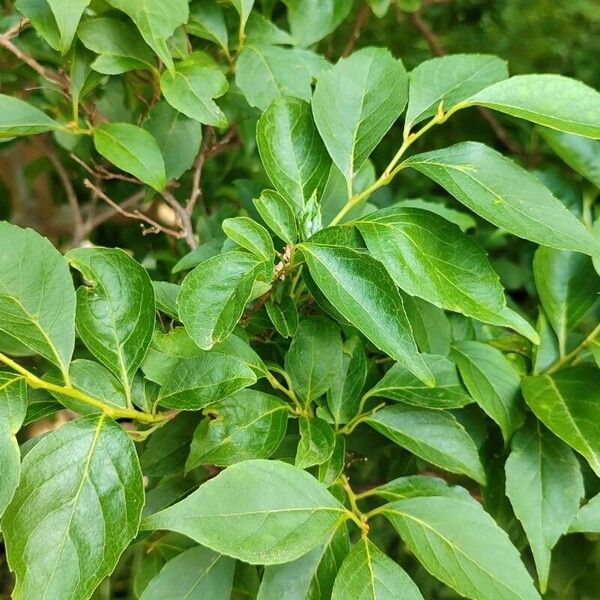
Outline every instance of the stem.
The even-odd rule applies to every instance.
[[[299,412],[304,415],[305,411],[304,408],[298,399],[295,393],[289,376],[285,370],[275,365],[268,365],[268,369],[281,375],[285,380],[288,387],[283,386],[276,378],[269,373],[267,379],[271,386],[285,394],[294,404]]]
[[[572,360],[577,354],[593,342],[600,334],[600,324],[598,324],[582,342],[572,351],[562,357],[549,368],[546,370],[545,375],[549,375],[557,371]]]
[[[356,501],[357,497],[351,487],[348,479],[345,474],[341,474],[340,478],[340,482],[347,495],[351,508],[355,523],[358,525],[364,534],[368,533],[369,527],[366,517],[359,508]]]
[[[404,132],[404,141],[395,155],[380,177],[370,186],[365,190],[354,195],[350,198],[330,223],[330,226],[337,225],[353,208],[379,188],[390,183],[393,178],[401,169],[396,166],[405,153],[408,148],[426,132],[433,127],[444,122],[457,110],[456,106],[445,114],[442,105],[440,102],[436,115],[424,126],[418,131],[411,134],[409,129]]]
[[[343,427],[337,432],[344,435],[350,435],[358,425],[362,422],[366,420],[376,412],[380,409],[387,405],[385,402],[378,405],[374,408],[366,413],[362,413],[362,411],[366,402],[371,396],[367,392],[361,399],[359,406],[358,414],[352,419]]]
[[[163,421],[164,417],[160,415],[155,416],[132,409],[122,409],[110,406],[95,398],[85,393],[70,386],[61,386],[44,380],[38,377],[5,355],[0,352],[0,362],[2,362],[24,377],[28,385],[33,388],[41,388],[52,392],[70,397],[100,410],[113,419],[126,418],[148,423],[155,423]]]

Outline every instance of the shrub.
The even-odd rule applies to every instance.
[[[0,498],[2,535],[16,599],[85,599],[91,597],[333,600],[464,597],[485,600],[596,597],[600,513],[600,355],[598,342],[600,234],[594,203],[600,184],[600,95],[584,83],[558,74],[508,74],[506,61],[489,54],[446,54],[413,2],[398,1],[399,18],[411,18],[439,56],[421,62],[410,71],[381,44],[354,48],[371,11],[385,20],[390,1],[354,6],[350,0],[273,2],[181,0],[21,1],[5,16],[0,44],[10,65],[0,99],[0,133],[6,152],[38,150],[27,177],[43,171],[66,226],[20,204],[0,227]],[[511,137],[523,131],[545,150],[526,151]],[[550,148],[568,168],[531,170],[545,161]],[[347,43],[332,34],[339,26],[350,31]],[[443,135],[445,122],[462,124]],[[20,226],[39,219],[37,230]]]

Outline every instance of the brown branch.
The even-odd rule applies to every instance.
[[[524,151],[510,136],[506,130],[502,125],[493,115],[489,110],[483,107],[477,107],[478,111],[489,125],[497,138],[510,152],[521,157],[525,155]],[[426,21],[422,17],[420,11],[416,11],[409,14],[412,23],[419,31],[427,43],[433,55],[440,57],[446,55],[443,45],[435,33]]]
[[[101,189],[96,186],[88,179],[84,179],[84,186],[94,192],[101,199],[111,206],[114,211],[126,217],[144,222],[150,226],[147,228],[143,228],[143,235],[160,233],[164,233],[176,239],[181,239],[183,236],[182,232],[173,230],[162,225],[150,218],[138,210],[130,211],[125,209],[107,196]]]
[[[84,226],[83,235],[87,235],[97,227],[114,217],[119,212],[109,206],[110,207],[96,215],[90,215]],[[123,210],[129,211],[130,208],[133,208],[144,198],[145,192],[144,190],[139,190],[123,201],[119,203],[119,207]],[[93,198],[97,198],[98,194],[92,189]]]
[[[364,4],[359,9],[357,13],[351,34],[341,54],[341,57],[347,57],[352,53],[359,38],[370,17],[370,9],[368,5]]]
[[[12,43],[11,39],[20,33],[21,29],[29,22],[27,19],[12,27],[0,36],[0,46],[3,47],[39,74],[39,75],[66,90],[70,87],[68,78],[62,74],[56,73],[42,65],[33,58],[21,51],[16,45]]]
[[[172,193],[166,190],[161,193],[167,203],[175,212],[179,218],[181,229],[181,238],[184,239],[192,250],[196,249],[198,245],[194,235],[190,214],[186,210],[173,195]]]

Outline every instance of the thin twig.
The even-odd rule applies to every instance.
[[[180,220],[181,232],[181,236],[187,243],[192,250],[197,248],[198,244],[195,238],[190,215],[187,211],[179,202],[172,193],[165,189],[162,193],[163,197],[167,203],[175,212]]]
[[[126,217],[137,220],[142,221],[151,227],[143,229],[143,234],[153,234],[161,232],[180,240],[183,236],[182,232],[173,230],[162,225],[150,218],[138,210],[130,211],[125,209],[107,196],[101,189],[96,186],[88,179],[84,179],[84,186],[97,194],[97,196],[108,204],[118,213]]]
[[[497,138],[510,152],[522,157],[526,154],[521,147],[512,139],[506,130],[487,108],[481,107],[477,107],[478,111],[489,125]],[[446,55],[443,45],[435,33],[426,21],[422,17],[420,11],[410,12],[410,19],[413,24],[419,31],[427,43],[433,55],[440,57]]]
[[[111,207],[110,207],[96,215],[90,217],[84,225],[83,236],[87,235],[96,228],[105,222],[109,220],[120,212]],[[144,190],[139,190],[118,205],[121,209],[129,212],[129,209],[134,208],[143,199],[145,194]],[[98,195],[95,190],[91,190],[96,199]]]
[[[341,57],[347,57],[352,53],[359,38],[370,17],[370,9],[368,5],[364,4],[358,9],[351,34],[341,54]]]
[[[62,88],[68,90],[69,88],[69,81],[67,77],[61,74],[53,72],[42,65],[33,58],[21,51],[16,45],[12,43],[11,39],[18,35],[22,29],[29,21],[25,19],[9,29],[4,34],[0,35],[0,45],[10,52],[20,60],[26,64],[44,78],[56,84]]]
[[[198,200],[202,195],[202,191],[200,183],[202,172],[208,149],[212,146],[214,137],[214,129],[208,125],[205,131],[205,135],[198,155],[195,162],[193,175],[192,188],[189,198],[186,205],[185,210],[188,215],[191,215]]]

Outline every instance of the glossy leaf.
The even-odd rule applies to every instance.
[[[485,322],[510,326],[537,342],[537,334],[526,321],[507,307],[503,289],[482,248],[456,226],[439,216],[417,208],[401,207],[377,211],[355,222],[364,239],[371,254],[383,263],[398,286],[412,296],[418,296],[439,307],[459,312]]]
[[[346,423],[356,415],[362,395],[362,390],[366,380],[368,365],[363,344],[357,335],[345,342],[343,348],[341,366],[327,393],[327,405],[337,425]]]
[[[127,123],[106,123],[94,129],[94,144],[97,151],[105,158],[119,168],[133,175],[158,191],[162,191],[166,183],[165,167],[160,148],[156,140],[148,131]]]
[[[231,592],[236,561],[201,546],[195,546],[186,550],[166,563],[157,576],[151,580],[139,600],[178,600],[184,598],[209,598],[213,600],[229,600]]]
[[[267,301],[265,307],[268,315],[276,330],[282,337],[287,338],[294,336],[298,328],[299,320],[297,307],[293,300],[290,296],[283,296],[280,302],[274,301],[272,297]]]
[[[309,418],[301,416],[299,419],[300,437],[296,455],[295,464],[298,468],[305,469],[309,467],[325,463],[331,456],[334,450],[335,442],[335,433],[330,424],[318,417]]]
[[[202,421],[194,433],[185,469],[190,470],[202,464],[221,466],[228,466],[244,460],[259,458],[267,458],[276,451],[285,434],[289,410],[288,405],[277,398],[256,390],[242,390],[206,409],[207,418]]]
[[[347,516],[346,510],[331,494],[308,473],[280,461],[251,460],[230,467],[203,485],[184,500],[146,519],[141,526],[146,529],[166,529],[178,531],[210,548],[252,564],[276,564],[295,560],[322,542],[338,528]],[[243,493],[230,493],[230,490],[243,490]]]
[[[306,243],[301,248],[311,275],[319,289],[341,314],[379,348],[396,360],[406,365],[409,370],[427,384],[434,384],[434,378],[418,352],[401,298],[394,283],[381,264],[365,253],[353,249]]]
[[[488,416],[494,420],[500,428],[505,441],[508,442],[513,433],[523,423],[524,413],[519,391],[520,383],[520,378],[518,373],[505,356],[497,349],[489,345],[474,341],[461,341],[453,344],[452,349],[452,357],[455,361],[465,385],[470,394]]]
[[[600,388],[598,384],[598,369],[592,366],[581,365],[564,369],[551,375],[526,376],[522,381],[522,391],[528,405],[541,422],[556,435],[585,457],[596,474],[600,477]]]
[[[589,257],[576,253],[556,250],[545,247],[541,247],[536,250],[533,262],[533,272],[537,290],[546,315],[556,333],[561,354],[565,354],[567,345],[567,335],[593,306],[598,303],[600,291],[600,279],[595,272],[592,261]]]
[[[373,489],[369,490],[368,494],[377,496],[382,498],[389,502],[408,498],[436,496],[448,496],[461,500],[471,502],[475,501],[465,488],[455,485],[450,485],[444,480],[440,478],[427,475],[411,475],[397,478]]]
[[[473,402],[472,398],[468,395],[458,376],[456,366],[444,356],[428,354],[422,354],[424,361],[434,376],[436,383],[434,387],[427,386],[422,382],[403,365],[399,363],[394,364],[385,374],[381,380],[366,394],[370,397],[379,397],[389,399],[423,408],[444,409],[459,408]]]
[[[400,597],[407,600],[423,600],[423,597],[415,584],[401,567],[377,548],[368,538],[363,537],[355,546],[343,562],[335,581],[331,600],[345,600],[349,598],[359,598],[363,600],[394,600]]]
[[[2,477],[0,481],[0,517],[12,498],[19,482],[21,466],[21,456],[16,436],[25,419],[27,407],[27,391],[25,380],[20,376],[14,373],[0,371],[0,460],[2,464]]]
[[[342,343],[339,328],[331,321],[322,317],[314,317],[301,321],[285,358],[285,367],[291,379],[294,391],[307,403],[315,400],[329,389],[342,364]]]
[[[85,283],[77,291],[77,329],[79,336],[93,354],[121,380],[129,398],[131,391],[133,376],[142,362],[151,341],[154,327],[155,296],[151,281],[146,270],[122,250],[105,248],[79,248],[68,253],[67,258],[70,264],[82,274]]]
[[[210,258],[201,263],[184,278],[177,302],[181,319],[189,335],[200,348],[207,350],[226,338],[233,330],[242,315],[244,309],[251,296],[252,287],[257,275],[256,271],[259,261],[247,252],[229,251]]]
[[[475,444],[462,426],[449,412],[397,405],[380,409],[366,420],[369,425],[390,439],[423,459],[451,472],[465,474],[481,484],[485,483],[485,473],[479,458]]]
[[[584,494],[583,479],[577,458],[569,447],[538,423],[530,424],[518,431],[513,440],[511,453],[505,464],[506,476],[506,493],[527,534],[535,560],[541,591],[546,591],[552,549],[558,540],[567,530],[578,510],[580,501]]]
[[[75,309],[76,301],[72,280],[66,261],[49,241],[30,229],[23,229],[5,222],[0,222],[0,308],[0,329],[59,367],[68,381],[68,368],[75,344]]]
[[[219,401],[241,389],[256,383],[256,375],[246,364],[236,356],[231,356],[214,351],[210,352],[204,352],[196,357],[178,363],[173,369],[161,388],[157,400],[160,405],[181,410],[196,410]]]
[[[477,92],[491,85],[508,77],[508,72],[506,62],[497,57],[483,54],[456,54],[434,58],[421,63],[410,73],[410,91],[406,117],[405,130],[409,129],[414,125],[425,119],[434,116],[441,102],[444,111],[448,111],[458,103],[465,100]]]
[[[128,15],[136,25],[147,44],[151,47],[168,69],[173,70],[173,61],[166,41],[171,37],[177,28],[188,20],[189,13],[187,0],[174,0],[166,4],[161,0],[109,0],[109,4]]]
[[[223,8],[215,2],[203,0],[196,0],[190,3],[190,9],[189,21],[187,25],[189,33],[217,43],[224,50],[228,51],[228,33],[224,15]]]
[[[90,415],[66,424],[45,436],[25,457],[19,487],[3,518],[2,524],[9,565],[16,575],[17,580],[14,597],[22,600],[41,596],[60,598],[88,598],[104,578],[112,572],[121,554],[137,533],[144,500],[142,476],[133,443],[121,427],[104,415]]]
[[[167,102],[176,109],[185,115],[202,123],[222,127],[226,126],[227,120],[223,112],[213,100],[225,94],[228,88],[227,80],[213,59],[204,53],[196,52],[184,61],[177,64],[173,73],[163,72],[160,80],[161,90]]]
[[[580,252],[592,255],[600,253],[600,244],[548,189],[515,163],[485,145],[474,142],[464,142],[447,148],[416,155],[403,162],[404,167],[411,167],[430,177],[475,213],[494,224],[518,236],[549,247]]]
[[[255,221],[247,217],[236,217],[225,219],[222,224],[223,230],[230,239],[256,256],[258,259],[272,261],[275,255],[275,252],[272,239],[267,230]]]
[[[60,0],[47,0],[49,6],[55,18],[58,29],[60,33],[60,50],[63,55],[69,50],[82,15],[87,6],[90,4],[90,0],[77,0],[66,3]]]
[[[280,194],[272,190],[264,190],[259,197],[253,200],[254,205],[259,214],[270,229],[281,239],[288,244],[292,244],[298,240],[298,231],[294,207]]]
[[[32,135],[54,130],[60,129],[61,125],[41,111],[23,100],[0,93],[0,140],[4,138],[9,138],[26,135]]]
[[[541,600],[515,548],[506,534],[478,504],[449,497],[438,496],[409,498],[386,505],[383,511],[405,543],[429,572],[455,590],[461,595],[476,600]]]
[[[356,173],[399,116],[406,104],[408,93],[408,76],[401,62],[395,59],[387,50],[378,48],[365,48],[354,53],[318,77],[312,103],[315,122],[330,155],[349,183]]]
[[[600,138],[600,95],[597,91],[581,82],[560,75],[550,74],[532,74],[514,76],[484,89],[467,100],[465,104],[483,106],[545,126],[557,130],[593,138]]]
[[[294,98],[284,97],[274,101],[263,114],[257,123],[257,143],[261,158],[266,171],[277,191],[292,203],[298,213],[305,203],[315,191],[318,196],[324,189],[329,173],[331,162],[314,123],[310,106],[307,102]]]
[[[588,502],[581,507],[578,511],[575,518],[570,525],[569,532],[572,533],[580,532],[600,534],[600,494],[595,496]]]

